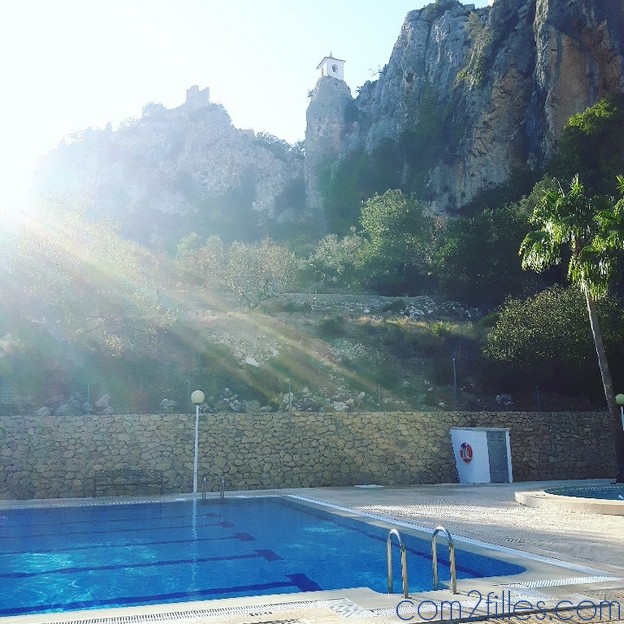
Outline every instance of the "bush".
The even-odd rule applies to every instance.
[[[598,397],[602,396],[602,390],[594,345],[590,329],[583,295],[578,288],[553,287],[525,300],[508,300],[501,310],[499,318],[487,337],[483,353],[489,365],[491,379],[508,388],[530,388],[537,385],[548,390],[574,395],[585,393]],[[615,298],[608,298],[597,303],[605,344],[615,379],[621,373],[624,350],[624,312]]]
[[[317,330],[319,336],[326,338],[334,338],[343,337],[346,333],[345,319],[341,316],[324,317],[319,323]]]
[[[233,292],[241,297],[250,308],[257,308],[261,303],[270,299],[278,294],[288,291],[295,282],[297,273],[297,260],[292,252],[283,246],[277,245],[267,238],[260,243],[256,244],[247,244],[239,242],[232,244],[226,255],[227,266],[226,271],[226,285]]]
[[[443,339],[447,337],[452,333],[448,325],[442,321],[437,321],[433,323],[431,329],[431,333],[435,336],[439,338]]]
[[[340,238],[334,234],[329,235],[322,239],[308,259],[308,265],[312,268],[313,279],[317,286],[324,289],[336,287],[342,287],[353,288],[359,286],[361,267],[361,252],[364,240],[353,231],[348,235]]]
[[[376,195],[367,201],[362,209],[361,223],[365,242],[362,249],[362,269],[366,284],[374,290],[383,294],[412,293],[419,292],[428,280],[430,258],[434,227],[434,220],[425,212],[425,206],[412,196],[407,197],[399,190],[390,190],[381,195]]]
[[[447,221],[439,235],[440,243],[434,254],[434,274],[437,278],[443,294],[449,297],[473,304],[500,304],[508,294],[521,294],[527,282],[536,279],[522,270],[518,249],[529,228],[528,215],[520,204],[495,210],[487,210],[470,217],[461,217]]]

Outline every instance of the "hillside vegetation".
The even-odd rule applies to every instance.
[[[614,176],[624,169],[624,142],[614,139],[624,126],[623,98],[611,97],[569,120],[558,156],[527,196],[513,198],[514,183],[486,192],[469,214],[454,218],[436,217],[418,197],[391,189],[365,200],[358,221],[344,237],[333,233],[320,240],[301,237],[277,243],[268,238],[243,242],[203,230],[180,237],[175,250],[154,251],[127,239],[112,220],[98,220],[74,199],[64,203],[42,202],[12,230],[3,232],[0,271],[0,402],[3,415],[30,412],[64,414],[187,410],[191,389],[202,388],[210,410],[417,410],[514,408],[521,409],[599,408],[604,405],[590,332],[579,293],[561,286],[566,277],[556,268],[539,275],[522,271],[518,249],[530,226],[528,218],[548,190],[566,187],[579,170],[588,195],[605,194],[603,203],[614,206],[619,196]],[[599,308],[615,384],[624,388],[624,316],[616,293],[600,302]]]
[[[435,296],[390,297],[368,294],[353,295],[283,292],[271,273],[266,251],[288,253],[268,243],[239,250],[221,265],[227,276],[213,283],[214,271],[206,272],[207,282],[200,285],[190,277],[190,264],[153,254],[120,238],[108,224],[93,225],[77,215],[68,215],[60,229],[42,216],[5,242],[2,282],[0,364],[3,415],[25,412],[56,413],[186,411],[190,391],[198,387],[206,392],[208,409],[242,411],[291,409],[302,410],[404,410],[477,409],[511,407],[509,398],[495,395],[512,392],[516,407],[535,407],[535,387],[490,377],[493,366],[481,352],[493,319],[481,317],[480,310]],[[584,391],[565,401],[565,405],[587,408],[593,403]],[[556,407],[547,387],[542,386],[541,408]],[[303,263],[293,257],[293,279]],[[265,280],[273,292],[255,288]],[[577,316],[582,316],[582,302],[578,301]],[[591,357],[591,340],[584,345]]]

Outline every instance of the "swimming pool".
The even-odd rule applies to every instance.
[[[186,501],[3,510],[0,514],[0,610],[1,616],[198,600],[240,596],[361,587],[387,592],[386,551],[387,527],[364,522],[346,514],[337,514],[287,498],[269,497],[202,502]],[[525,568],[498,558],[459,549],[456,554],[458,579],[520,574]],[[430,537],[406,534],[401,530],[407,548],[411,592],[431,589]],[[438,552],[441,579],[449,579],[447,551],[441,541]],[[399,552],[394,556],[396,591],[400,592]]]

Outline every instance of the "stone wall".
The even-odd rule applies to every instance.
[[[227,489],[246,489],[342,485],[373,483],[388,485],[453,482],[458,481],[450,441],[450,427],[463,426],[509,427],[515,481],[554,479],[611,477],[615,472],[614,455],[606,413],[433,413],[302,413],[216,414],[202,415],[200,423],[199,482],[206,476],[209,490],[217,490],[223,473]],[[0,499],[91,496],[94,471],[124,467],[163,470],[166,492],[190,492],[192,483],[194,415],[148,415],[0,418]]]

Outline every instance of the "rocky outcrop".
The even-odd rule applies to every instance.
[[[323,179],[330,175],[332,163],[338,158],[342,148],[346,130],[349,124],[348,113],[353,101],[349,87],[344,81],[330,76],[321,76],[311,95],[311,99],[306,113],[305,158],[305,175],[306,207],[312,222],[318,224],[319,234],[327,229],[322,190]]]
[[[235,128],[222,105],[210,103],[198,90],[198,94],[176,109],[166,109],[161,105],[149,104],[144,109],[142,118],[123,124],[119,129],[87,130],[68,143],[64,143],[42,160],[35,176],[34,193],[82,205],[87,213],[97,218],[111,218],[120,224],[122,234],[148,245],[169,247],[194,230],[202,235],[219,234],[227,239],[247,239],[259,235],[268,222],[281,220],[286,215],[291,219],[301,218],[303,210],[303,158],[290,145],[274,137]]]
[[[555,145],[561,129],[570,116],[593,104],[608,92],[624,92],[624,4],[611,0],[584,0],[573,3],[562,3],[551,0],[537,0],[534,26],[536,47],[535,81],[538,106],[543,103],[544,113],[544,151],[547,155]]]
[[[413,192],[443,213],[459,210],[487,188],[504,183],[517,170],[539,169],[552,155],[566,120],[611,92],[624,92],[624,4],[618,0],[495,0],[490,7],[480,9],[452,0],[439,0],[407,15],[389,60],[376,81],[363,84],[354,100],[344,80],[323,75],[313,90],[307,112],[305,171],[301,154],[281,140],[235,129],[222,106],[210,103],[208,89],[190,88],[186,103],[171,111],[158,104],[146,105],[142,119],[124,124],[117,130],[89,130],[44,158],[35,177],[35,193],[81,204],[95,216],[111,218],[120,223],[123,234],[147,244],[169,246],[193,230],[232,239],[249,239],[271,233],[271,224],[307,222],[306,232],[319,234],[357,221],[362,200],[393,187]]]
[[[357,123],[343,124],[339,157],[334,161],[333,174],[344,176],[343,162],[359,163],[353,176],[365,178],[382,173],[383,178],[368,192],[396,186],[416,193],[440,211],[454,211],[465,205],[482,190],[506,182],[513,171],[541,167],[552,154],[567,119],[611,92],[624,92],[624,5],[614,0],[579,0],[571,3],[558,0],[496,0],[489,8],[479,9],[451,0],[438,0],[433,4],[408,14],[388,62],[376,81],[364,83],[354,101]],[[326,96],[318,84],[309,107],[316,110],[316,97]],[[316,127],[323,121],[314,118]],[[361,171],[364,160],[368,169]]]

